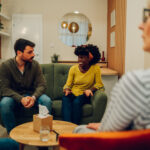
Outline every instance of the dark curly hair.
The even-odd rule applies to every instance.
[[[90,65],[92,65],[98,63],[99,59],[100,61],[101,55],[99,51],[99,48],[97,46],[90,44],[87,45],[85,45],[77,46],[75,49],[74,54],[78,56],[80,55],[89,56],[89,52],[93,55],[93,59],[90,61]]]

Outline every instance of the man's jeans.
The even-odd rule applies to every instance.
[[[14,113],[14,109],[17,108],[19,110],[20,107],[22,107],[24,106],[20,103],[16,102],[13,98],[9,97],[2,97],[0,104],[0,112],[3,123],[6,128],[8,133],[16,126],[16,121]],[[49,111],[49,113],[51,112],[52,102],[50,98],[45,94],[44,94],[40,96],[36,101],[33,107],[37,107],[39,104],[43,105],[47,107]]]
[[[86,97],[84,94],[79,96],[75,96],[72,94],[71,94],[67,96],[63,96],[62,99],[62,110],[63,120],[66,121],[72,122],[76,124],[79,124],[81,119],[82,113],[82,106],[85,104],[90,103],[90,97]]]
[[[19,150],[19,144],[13,140],[9,138],[0,138],[0,150]]]

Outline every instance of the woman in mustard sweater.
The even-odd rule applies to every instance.
[[[74,53],[78,56],[78,60],[79,64],[75,65],[70,68],[67,81],[63,88],[64,92],[64,95],[62,99],[62,110],[63,120],[66,121],[72,122],[79,125],[82,114],[82,106],[85,104],[90,103],[90,98],[96,90],[100,90],[100,89],[104,90],[103,85],[101,78],[101,73],[99,65],[95,65],[100,59],[101,56],[99,50],[97,46],[92,45],[88,44],[90,45],[79,46],[75,49]]]

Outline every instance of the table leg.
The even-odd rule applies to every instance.
[[[21,144],[20,142],[19,146],[19,150],[24,150],[24,144]]]

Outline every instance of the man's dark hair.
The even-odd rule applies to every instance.
[[[14,45],[14,49],[17,56],[17,51],[20,50],[18,51],[24,52],[25,47],[28,46],[34,47],[35,45],[36,44],[28,40],[20,38],[21,39],[16,40],[15,44]]]
[[[97,46],[90,44],[86,45],[77,46],[75,49],[74,54],[78,56],[80,55],[89,56],[89,52],[90,53],[93,55],[93,59],[90,61],[90,65],[96,64],[100,59],[101,57],[101,53],[100,55],[99,48]]]

